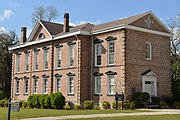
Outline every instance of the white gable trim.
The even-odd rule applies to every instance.
[[[158,31],[148,29],[135,26],[130,25],[126,25],[125,28],[126,28],[139,31],[149,33],[160,35],[170,37],[172,37],[172,34]]]
[[[48,30],[46,28],[40,20],[39,22],[47,32],[48,33],[51,38],[52,36]]]

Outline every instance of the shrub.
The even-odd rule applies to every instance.
[[[103,109],[110,109],[110,103],[108,101],[104,101],[102,104]]]
[[[21,100],[16,102],[19,102],[19,107],[21,108],[24,101]]]
[[[28,104],[29,108],[34,108],[32,98],[33,100],[33,96],[32,95],[28,97]]]
[[[125,109],[129,109],[130,107],[130,102],[127,100],[126,99],[123,103],[124,110]]]
[[[0,99],[1,101],[4,97],[4,94],[2,90],[0,90]]]
[[[7,99],[4,103],[4,107],[8,107],[8,102]]]
[[[32,101],[34,107],[36,108],[40,108],[40,104],[39,101],[40,95],[36,94],[31,95],[33,96]]]
[[[51,109],[51,96],[50,95],[46,95],[44,103],[44,106],[49,109],[50,107]]]
[[[135,103],[133,102],[130,103],[130,108],[133,110],[135,107]]]
[[[93,101],[89,100],[88,100],[84,102],[84,109],[93,109],[94,106]]]
[[[159,97],[151,97],[151,100],[153,104],[155,104],[159,105],[160,104],[160,100]]]
[[[46,108],[45,103],[45,99],[47,95],[48,94],[43,94],[39,97],[39,101],[41,108]]]
[[[118,102],[118,109],[121,109],[122,105],[122,102]],[[113,102],[112,104],[112,108],[115,109],[116,109],[116,102]]]
[[[62,94],[61,92],[57,92],[51,95],[51,104],[52,108],[58,109],[62,109],[65,104],[65,98]]]
[[[174,102],[174,98],[170,96],[163,96],[163,101],[167,103],[167,105],[172,107]]]
[[[70,110],[70,106],[68,105],[66,105],[62,107],[66,110]]]
[[[160,106],[166,106],[168,105],[164,102],[160,102]]]
[[[180,102],[177,102],[177,101],[173,103],[173,107],[176,108],[180,109]]]
[[[100,107],[97,105],[95,105],[94,108],[94,110],[100,110]]]
[[[81,105],[79,104],[75,104],[74,108],[76,109],[74,110],[81,110]]]
[[[147,103],[150,98],[150,97],[149,93],[145,92],[144,93],[140,92],[138,92],[133,95],[133,100],[135,103],[135,107],[139,108],[144,107],[146,103]]]
[[[3,107],[7,107],[4,105],[8,104],[4,102],[8,101],[7,102],[9,101],[7,99],[3,99],[1,100],[0,101],[0,106]]]
[[[26,101],[23,101],[22,106],[23,108],[27,108],[28,105]]]

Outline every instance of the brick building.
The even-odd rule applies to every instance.
[[[159,97],[171,95],[170,70],[170,39],[171,33],[163,23],[150,11],[145,13],[99,25],[95,25],[88,23],[76,26],[69,26],[69,14],[65,13],[64,16],[64,25],[40,20],[36,24],[27,40],[26,37],[26,27],[22,27],[21,34],[21,40],[20,44],[9,48],[12,52],[12,69],[11,96],[14,100],[21,99],[27,99],[29,95],[36,94],[48,94],[61,91],[68,101],[82,103],[86,100],[91,99],[96,103],[100,103],[105,100],[108,101],[113,102],[115,93],[124,93],[126,99],[131,99],[132,94],[139,91],[143,92],[147,92],[152,96],[159,96]]]

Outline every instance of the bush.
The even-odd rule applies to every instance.
[[[4,103],[4,107],[8,107],[8,102],[7,99]]]
[[[95,105],[94,108],[94,110],[100,110],[100,107],[97,105]]]
[[[21,108],[24,101],[21,100],[16,102],[19,102],[19,107]]]
[[[124,110],[125,109],[129,109],[130,107],[130,102],[127,100],[126,99],[123,103]]]
[[[36,108],[40,108],[40,104],[39,101],[40,95],[36,94],[31,95],[33,96],[32,101],[34,107]]]
[[[179,109],[180,109],[180,102],[177,102],[177,101],[173,103],[173,107]]]
[[[81,105],[79,104],[75,104],[74,108],[76,109],[74,110],[81,110]]]
[[[118,102],[118,109],[121,109],[122,105],[122,102]],[[115,109],[116,109],[116,102],[113,102],[112,104],[112,108]]]
[[[48,109],[52,108],[51,107],[51,96],[50,95],[46,95],[44,103],[44,106]]]
[[[110,109],[110,103],[108,101],[104,101],[102,104],[103,109]]]
[[[26,101],[23,101],[22,106],[23,108],[27,108],[28,105]]]
[[[33,96],[32,95],[28,97],[28,104],[29,108],[34,108],[32,98],[33,100]]]
[[[51,104],[52,108],[58,109],[62,109],[65,104],[65,98],[62,94],[61,92],[57,92],[51,95]]]
[[[84,109],[93,109],[94,107],[93,101],[89,100],[88,100],[84,102]]]
[[[163,101],[167,103],[167,105],[172,107],[174,102],[174,98],[170,96],[163,96]]]
[[[39,97],[39,101],[41,108],[46,108],[45,103],[45,99],[47,95],[48,94],[43,94]]]
[[[3,91],[0,90],[0,99],[1,101],[4,97],[4,95]]]
[[[130,103],[130,108],[133,110],[135,107],[135,103],[133,102]]]
[[[70,106],[68,105],[66,105],[62,107],[66,110],[70,110]]]
[[[160,100],[159,97],[151,97],[151,100],[153,104],[159,105],[160,104]]]
[[[6,107],[6,105],[8,103],[8,101],[7,99],[3,99],[1,100],[0,101],[0,106],[2,107]],[[6,102],[7,102],[6,104],[5,101]]]
[[[138,92],[133,95],[133,100],[135,103],[135,107],[139,108],[144,107],[146,103],[147,103],[150,98],[150,97],[149,93],[145,92],[144,93],[140,92]]]

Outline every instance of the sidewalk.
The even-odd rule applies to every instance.
[[[63,116],[47,117],[33,118],[21,119],[24,120],[60,120],[73,119],[86,118],[90,118],[105,117],[109,117],[124,116],[133,116],[148,115],[155,115],[170,114],[180,114],[180,110],[174,109],[154,109],[156,110],[148,109],[152,111],[157,111],[155,112],[145,112],[129,113],[119,113],[103,114],[95,114],[83,115],[79,115]]]

